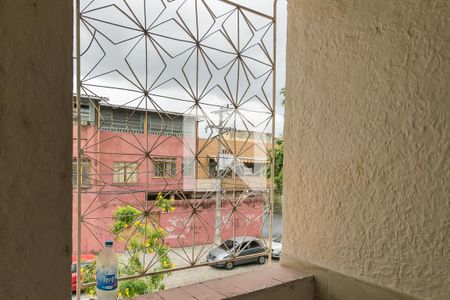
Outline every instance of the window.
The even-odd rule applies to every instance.
[[[237,249],[239,251],[245,250],[249,249],[249,246],[250,242],[246,241],[245,241],[240,244],[239,245]]]
[[[154,176],[157,177],[175,177],[176,175],[176,159],[174,158],[156,158],[158,159],[154,159]]]
[[[217,175],[217,163],[214,158],[210,158],[209,161],[209,177],[212,178],[216,177]]]
[[[74,80],[85,95],[77,95],[78,111],[84,103],[81,99],[89,99],[92,121],[90,125],[73,124],[73,152],[78,154],[78,168],[82,157],[91,159],[90,189],[74,192],[76,205],[74,244],[81,245],[80,254],[96,252],[103,240],[113,238],[118,239],[118,250],[126,255],[120,264],[122,268],[119,278],[125,286],[130,278],[136,279],[153,276],[149,289],[163,287],[165,273],[206,264],[206,253],[223,242],[230,245],[226,259],[231,264],[250,242],[264,236],[270,241],[272,237],[265,234],[273,218],[266,217],[273,212],[273,178],[266,176],[259,178],[241,175],[254,173],[255,167],[245,166],[245,162],[273,161],[275,128],[273,101],[278,92],[275,85],[275,13],[262,8],[262,13],[233,2],[246,1],[180,1],[168,0],[162,5],[148,1],[137,1],[129,6],[127,2],[119,5],[94,4],[89,1],[75,12],[76,25],[83,51],[77,55],[78,71]],[[135,40],[129,22],[137,19],[150,22],[145,29],[161,26],[150,33],[158,35],[147,44]],[[190,45],[190,32],[199,41],[214,23],[223,31],[209,43],[196,43],[202,58],[182,45]],[[173,267],[165,250],[171,248],[180,255],[197,249],[185,265],[183,257]],[[239,65],[230,60],[230,50],[235,48],[252,58]],[[258,248],[247,251],[253,258],[271,256],[270,252]],[[92,276],[85,276],[75,284],[77,288],[94,285]],[[161,17],[159,12],[170,2],[171,7]],[[78,191],[81,189],[81,176],[78,172]],[[99,62],[106,55],[107,63]],[[132,42],[124,49],[119,46]],[[174,19],[168,26],[162,24]],[[265,140],[266,131],[271,139]]]
[[[255,172],[254,173],[255,169],[254,163],[249,162],[245,162],[243,168],[244,166],[244,174],[247,175],[253,175]]]
[[[251,241],[249,245],[249,249],[261,247],[261,246],[258,241]]]
[[[195,163],[193,158],[183,158],[182,169],[183,176],[194,176],[194,171]]]
[[[101,118],[102,126],[102,130],[118,131],[125,132],[129,131],[136,132],[143,132],[143,123],[141,122],[142,114],[140,111],[136,111],[123,109],[112,109],[108,107],[102,107],[101,110],[102,120]]]
[[[228,240],[226,241],[219,246],[221,248],[225,250],[233,249],[235,245],[235,242],[231,240]]]
[[[183,116],[172,116],[153,114],[149,114],[148,121],[148,126],[150,133],[160,135],[174,135],[178,136],[183,135]]]
[[[160,116],[158,115],[149,114],[148,117],[148,124],[149,132],[153,134],[160,134],[162,133],[163,123]]]
[[[80,113],[81,123],[82,125],[86,125],[91,121],[91,109],[88,100],[87,102],[83,100],[80,106]],[[77,106],[75,101],[73,104],[73,119],[76,120],[77,114]]]
[[[81,176],[82,174],[81,183],[81,187],[85,188],[89,187],[90,164],[88,160],[82,160],[81,167]],[[73,165],[72,163],[73,169],[72,184],[73,188],[77,188],[77,160],[73,160]]]
[[[138,181],[138,174],[137,170],[138,164],[135,162],[114,162],[114,171],[113,182],[116,183],[137,183]]]

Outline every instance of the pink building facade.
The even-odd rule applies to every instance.
[[[210,244],[214,242],[216,222],[215,192],[204,188],[200,191],[197,187],[195,152],[198,144],[196,119],[191,116],[167,113],[163,115],[154,111],[123,107],[115,107],[105,104],[101,98],[82,98],[81,113],[81,129],[80,133],[81,163],[81,252],[85,254],[100,250],[104,241],[113,238],[112,229],[114,211],[121,206],[130,205],[143,213],[151,213],[154,221],[151,225],[156,228],[163,228],[165,232],[164,243],[174,248],[189,246]],[[236,236],[260,236],[264,212],[264,196],[254,193],[243,200],[237,205],[234,197],[239,194],[222,191],[224,200],[220,207],[221,222],[219,226],[222,240]],[[77,253],[78,200],[76,172],[77,168],[78,140],[77,123],[73,124],[73,184],[73,251]],[[165,212],[155,206],[155,196],[160,192],[167,198],[173,198],[174,211]],[[230,214],[234,210],[239,213]]]

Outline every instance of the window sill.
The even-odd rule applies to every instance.
[[[220,299],[256,299],[260,300],[279,299],[288,299],[309,300],[313,300],[314,290],[313,277],[283,266],[268,267],[258,272],[251,272],[239,274],[189,285],[131,298],[134,300],[155,300],[184,299],[188,300],[199,299],[209,299],[213,300]]]

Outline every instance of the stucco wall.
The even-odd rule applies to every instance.
[[[286,121],[285,126],[286,143],[284,187],[284,252],[288,256],[425,299],[448,299],[450,292],[450,35],[450,2],[446,0],[412,1],[372,0],[337,1],[321,0],[296,0],[289,2]]]
[[[71,217],[71,104],[72,76],[71,58],[72,30],[72,2],[56,0],[14,0],[0,2],[0,299],[70,299]]]

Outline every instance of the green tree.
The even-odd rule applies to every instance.
[[[283,170],[284,148],[284,139],[282,138],[276,141],[274,162],[275,166],[274,178],[275,184],[275,193],[279,195],[283,194],[282,193],[283,181]]]
[[[283,167],[284,145],[284,141],[282,138],[276,140],[276,144],[274,152],[275,153],[274,162],[275,167],[274,178],[274,212],[281,214],[282,212],[282,200],[283,178]]]
[[[146,216],[151,220],[144,221],[143,212],[129,205],[124,205],[119,207],[114,211],[113,216],[115,221],[112,225],[112,231],[114,238],[117,242],[127,242],[126,246],[129,257],[126,262],[119,261],[119,277],[131,276],[148,272],[147,268],[144,264],[142,259],[144,255],[154,255],[154,259],[159,262],[152,271],[170,270],[175,266],[168,255],[170,248],[164,244],[163,240],[167,233],[162,227],[155,228],[149,223],[158,224],[153,221],[151,216]],[[170,273],[161,273],[140,278],[121,281],[119,283],[118,290],[119,298],[126,297],[126,298],[144,294],[165,288],[164,281],[165,276]],[[174,209],[172,199],[168,199],[164,197],[159,193],[156,200],[156,205],[162,212],[172,212]],[[83,282],[95,282],[95,262],[81,269],[82,273]],[[91,295],[95,295],[95,287],[83,290]]]
[[[282,204],[283,182],[283,171],[284,149],[284,138],[280,138],[276,139],[275,143],[276,143],[274,151],[274,186],[274,211],[277,213],[282,213]],[[282,96],[281,103],[284,107],[285,103],[285,88],[280,89],[280,95]]]

